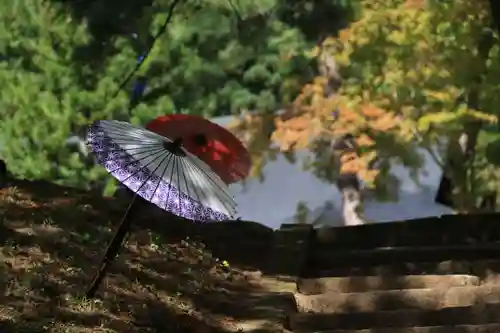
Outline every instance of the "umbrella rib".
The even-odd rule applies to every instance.
[[[170,191],[171,190],[167,191],[166,204],[166,206],[168,206],[168,202],[170,197]],[[167,179],[172,179],[174,167],[172,165],[172,171],[169,178]],[[175,155],[170,155],[172,156],[173,164],[175,163],[176,157]],[[162,174],[165,175],[167,170],[168,164],[164,171],[166,171]],[[180,198],[180,194],[181,192],[179,188],[178,190],[179,194],[179,198]],[[171,188],[172,185],[173,184],[169,184]]]
[[[224,188],[219,185],[217,179],[216,181],[217,177],[222,183],[222,181],[218,175],[210,169],[206,169],[202,166],[200,166],[198,162],[199,160],[195,157],[191,159],[191,166],[194,170],[198,170],[208,178],[209,178],[211,183],[217,187],[219,191],[225,194],[227,198],[231,199],[232,197],[230,193]]]
[[[118,149],[110,150],[111,151],[118,151],[122,150],[126,152],[130,151],[131,150],[138,150],[140,154],[140,152],[144,152],[144,153],[161,151],[165,150],[163,146],[157,143],[158,144],[148,146],[146,150],[142,147],[137,147],[124,149],[123,147],[119,147]],[[132,154],[138,154],[133,152]]]
[[[208,197],[199,186],[195,186],[197,185],[192,183],[194,182],[191,180],[188,185],[188,179],[187,175],[191,173],[189,171],[187,167],[187,165],[190,163],[186,163],[186,159],[184,158],[180,164],[183,172],[182,171],[183,179],[185,184],[187,195],[197,201],[200,205],[205,206],[204,202],[208,199]],[[192,174],[193,178],[198,176],[198,174]],[[198,194],[198,190],[200,190],[202,194],[201,196]],[[191,195],[190,190],[192,190],[194,195],[193,196]],[[179,185],[180,183],[180,178],[179,180]]]
[[[161,176],[159,176],[160,180],[157,184],[156,187],[152,193],[151,200],[154,196],[154,195],[158,189],[160,185],[162,180],[163,180],[163,176],[165,172],[166,168],[167,169],[170,162],[170,160],[172,157],[172,155],[167,153],[166,155],[165,153],[165,157],[161,164],[158,165],[161,165],[168,157],[168,160]]]
[[[135,196],[139,196],[161,208],[180,216],[195,220],[211,219],[224,220],[235,213],[236,204],[229,194],[229,190],[226,185],[210,167],[207,163],[184,148],[180,149],[186,154],[178,157],[167,149],[166,142],[173,142],[168,136],[164,137],[154,132],[131,125],[124,122],[108,121],[97,121],[90,127],[88,135],[88,146],[96,153],[98,162],[103,165],[107,171],[134,192]]]
[[[203,206],[205,206],[204,201],[210,197],[210,195],[204,193],[201,188],[197,184],[203,183],[203,178],[200,173],[192,172],[188,172],[191,171],[185,168],[190,163],[186,163],[186,159],[179,157],[175,157],[175,167],[177,171],[177,179],[179,187],[179,193],[183,192],[181,184],[181,177],[183,178],[185,185],[185,194],[191,198],[196,200]],[[202,192],[202,198],[195,193],[195,197],[192,195],[191,190],[197,191],[195,190],[199,188]],[[190,176],[191,181],[188,184],[188,173]],[[181,203],[179,201],[179,209],[182,209]],[[193,182],[193,179],[197,179],[196,183]]]
[[[145,180],[139,187],[135,193],[137,194],[139,191],[155,173],[158,168],[159,168],[161,164],[168,156],[168,154],[163,154],[165,155],[163,159],[154,170],[149,172],[149,175]],[[156,190],[154,192],[153,190],[150,200],[149,198],[149,202],[154,196]],[[152,163],[162,155],[160,153],[155,160],[151,161],[151,163]],[[140,170],[144,169],[148,169],[147,165],[140,169]],[[161,178],[160,181],[159,181],[156,189],[159,188],[158,187],[161,182]]]
[[[226,196],[226,198],[231,200],[233,199],[231,195],[222,187],[218,184],[216,180],[214,180],[214,176],[219,177],[213,172],[207,172],[206,170],[195,163],[191,163],[191,167],[198,170],[205,175],[216,188],[222,193]]]
[[[147,177],[145,181],[141,184],[137,190],[138,191],[133,191],[137,194],[139,191],[156,172],[160,167],[167,157],[168,158],[170,154],[166,153],[162,154],[158,154],[158,156],[153,160],[140,169],[138,170],[146,169],[148,170],[150,175]],[[148,165],[152,164],[155,161],[159,159],[164,154],[162,162],[158,163],[158,164],[154,170],[149,170]],[[161,176],[160,179],[158,183],[157,189],[160,183],[161,183],[163,179]],[[154,197],[155,192],[151,192],[153,193],[151,198]],[[168,162],[167,165],[168,167]]]
[[[206,198],[204,195],[203,191],[201,197],[198,192],[199,187],[197,186],[193,186],[193,190],[195,197],[196,198],[192,198],[196,200],[201,204],[203,204],[203,199]],[[182,167],[187,171],[183,173],[185,175],[187,174],[189,170],[186,169],[188,169],[186,165],[187,165],[186,160],[183,160]],[[186,175],[184,178],[184,182],[187,189],[189,187]]]
[[[106,132],[120,131],[133,129],[131,130],[137,130],[138,128],[131,124],[127,122],[114,120],[101,120],[96,122],[97,126],[101,127],[106,130]]]
[[[229,211],[218,193],[211,188],[207,188],[206,186],[195,186],[198,187],[203,195],[203,198],[208,200],[211,197],[216,197],[219,202],[223,205],[225,209]],[[191,169],[189,173],[192,173],[196,179],[196,183],[200,185],[204,185],[207,183],[205,178],[202,173],[198,172],[198,170],[190,165],[187,166]]]
[[[174,159],[174,166],[172,169],[172,170],[176,169],[177,176],[178,192],[178,208],[181,215],[182,215],[181,195],[180,177],[179,171],[179,167],[178,167],[180,163],[178,161],[177,155]],[[187,193],[185,194],[189,196],[189,193]],[[174,172],[173,170],[172,172]]]
[[[97,126],[104,130],[107,133],[114,137],[116,136],[119,137],[126,135],[130,138],[137,139],[150,139],[162,137],[157,134],[153,132],[147,131],[149,132],[136,133],[137,128],[130,126],[117,126],[114,124],[111,126],[107,126],[106,123],[101,122]]]
[[[149,147],[158,146],[162,144],[164,142],[151,142],[135,141],[137,142],[133,142],[135,144],[140,145],[140,147],[136,147],[126,148],[129,149],[142,149],[145,147]],[[116,143],[119,145],[124,145],[129,144],[133,141],[129,139],[122,140],[114,139],[113,139],[115,143]]]
[[[169,141],[173,141],[168,138],[147,129],[143,130],[141,129],[141,133],[136,133],[137,127],[125,122],[115,121],[99,121],[96,126],[100,127],[108,133],[111,133],[118,136],[122,136],[125,134],[130,137],[136,139],[140,139],[145,140],[143,139],[155,140],[166,139]]]
[[[217,188],[219,192],[222,192],[229,200],[233,199],[229,193],[213,179],[213,174],[207,172],[202,168],[197,165],[197,163],[192,163],[195,167],[209,179],[211,184]],[[103,120],[103,124],[111,124],[109,131],[113,131],[113,127],[117,128],[121,128],[122,130],[117,130],[119,134],[123,135],[123,130],[130,129],[135,130],[135,127],[125,122],[104,122]],[[149,131],[148,130],[148,134],[159,136],[159,135],[153,132]],[[127,131],[127,135],[131,136],[130,135],[134,133],[133,131]],[[141,146],[145,146],[145,143],[141,143]],[[142,148],[140,147],[136,147],[137,150]],[[115,140],[118,144],[119,139]],[[150,143],[154,146],[157,144]],[[130,148],[131,151],[134,148]],[[181,191],[180,187],[178,190]],[[132,140],[128,141],[129,142]],[[177,163],[176,159],[175,160]]]
[[[194,169],[191,164],[187,164],[186,166],[189,170],[187,171],[191,174],[193,174],[193,177],[196,183],[199,185],[206,183],[202,173],[198,171],[195,167]],[[207,191],[204,186],[193,186],[199,188],[202,194],[203,194],[203,198],[206,199],[210,198],[211,194],[210,192],[214,192],[212,191]]]
[[[229,213],[234,211],[234,205],[228,205],[227,202],[234,202],[234,199],[222,191],[217,191],[217,188],[211,187],[211,190],[206,190],[206,195],[201,186],[205,198],[210,197],[210,193],[213,194]],[[205,180],[208,178],[211,182],[210,174],[206,172],[202,169],[198,167],[198,168],[194,167],[197,166],[190,163],[186,165],[191,169],[193,174],[196,175],[197,183],[207,183]],[[226,198],[221,198],[220,193],[226,195]],[[206,177],[200,176],[200,174],[204,174],[208,176]],[[201,170],[203,172],[197,172]]]
[[[148,163],[144,165],[144,166],[140,164],[141,168],[140,168],[134,173],[122,180],[120,181],[123,182],[129,179],[135,175],[141,170],[146,169],[149,171],[148,166],[150,165],[160,158],[163,154],[160,152],[155,158]],[[147,181],[147,179],[148,181],[159,166],[157,166],[154,171],[150,171],[151,176],[150,174],[146,180],[134,193],[137,193]],[[135,160],[135,161],[125,165],[126,166],[127,166],[136,162],[139,162],[139,160]],[[112,171],[109,171],[110,173],[116,171],[120,169],[123,169],[123,167],[116,169]],[[153,156],[154,154],[147,156]],[[164,155],[168,156],[168,153]]]
[[[167,141],[171,142],[172,141],[165,137],[161,136],[158,135],[152,132],[151,133],[151,134],[155,134],[155,136],[146,135],[138,136],[140,135],[135,135],[129,132],[124,131],[118,132],[109,131],[108,136],[112,137],[115,141],[123,140],[136,142],[147,143],[154,143],[158,142]]]
[[[154,192],[153,190],[153,196],[151,197],[154,197],[154,194],[160,185],[162,181],[164,181],[163,175],[164,176],[172,158],[175,157],[175,156],[169,153],[166,153],[165,155],[165,159],[159,164],[151,174],[155,173],[159,168],[164,161],[168,158],[168,160],[163,171],[159,177],[160,179],[156,188]],[[168,199],[170,192],[171,191],[167,191],[167,199],[165,203],[165,207],[167,207],[168,203]],[[168,186],[172,186],[169,182]]]
[[[145,152],[152,152],[151,154],[144,156],[140,158],[135,158],[133,155],[133,161],[130,162],[121,166],[120,167],[110,171],[108,172],[113,172],[124,168],[125,167],[137,162],[139,163],[143,160],[149,157],[157,154],[161,154],[163,153],[163,149],[159,147],[158,148],[158,149],[154,151],[153,150]],[[122,148],[121,150],[123,150]]]
[[[166,153],[164,158],[162,162],[157,166],[153,172],[154,174],[158,170],[165,160],[166,158],[170,157],[164,170],[160,177],[163,181],[163,176],[167,173],[168,167],[172,159],[174,164],[172,167],[171,174],[169,178],[171,180],[173,179],[173,175],[176,169],[178,169],[177,157],[174,155]],[[181,194],[182,192],[180,186],[180,178],[179,181],[179,185],[177,189],[179,193],[178,198],[179,205],[178,208],[182,213],[181,198]],[[146,168],[147,169],[150,164],[154,163],[159,157],[159,156],[141,168],[142,169]],[[138,162],[151,156],[151,154],[140,159],[138,159],[130,163]],[[166,203],[168,203],[170,196],[170,190],[167,193]],[[153,192],[154,197],[154,192],[158,189],[160,182],[159,182],[156,188]],[[142,184],[136,192],[138,192],[143,185]],[[124,179],[128,179],[134,175],[134,174]],[[150,178],[151,177],[147,177],[146,181]],[[160,153],[163,150],[159,149]],[[171,186],[173,184],[168,184]],[[119,169],[113,170],[115,171]]]
[[[156,149],[151,149],[145,152],[151,152],[151,154],[145,155],[140,158],[136,158],[132,156],[135,159],[131,162],[109,171],[110,172],[114,172],[134,163],[140,163],[144,160],[150,157],[159,154],[156,158],[145,165],[141,165],[142,168],[138,169],[138,171],[142,169],[146,168],[155,161],[161,156],[164,148],[157,145]],[[216,191],[215,195],[219,200],[222,204],[225,209],[229,211],[233,211],[233,207],[226,202],[235,200],[224,192],[225,191],[220,191],[226,196],[225,200],[220,198],[220,193]],[[211,175],[201,168],[195,164],[191,163],[185,163],[192,171],[196,175],[198,175],[197,171],[201,171],[202,174],[206,175],[209,180],[213,185],[215,183],[211,177]],[[200,188],[202,194],[200,197],[197,192],[196,196],[199,202],[202,203],[211,196],[209,194],[210,191],[206,191]],[[178,171],[178,164],[177,157],[166,153],[166,156],[170,156],[173,160],[174,166],[173,164],[171,174],[169,179],[173,179],[173,175],[175,171],[176,166]],[[181,205],[180,201],[180,193],[182,192],[181,185],[179,177],[178,176],[179,206]],[[187,179],[185,176],[186,190],[187,191],[186,195],[190,196],[190,186],[187,185]],[[134,176],[137,172],[132,174],[128,177],[121,181],[125,181],[129,179]],[[204,177],[195,177],[202,179],[197,181],[205,184]],[[164,171],[166,173],[171,160],[170,159]],[[167,203],[170,197],[170,190],[167,193]],[[142,188],[143,184],[139,188],[133,192],[138,192]],[[216,189],[221,188],[216,185]],[[151,177],[148,177],[147,181]],[[160,168],[158,166],[156,169]],[[118,148],[122,150],[122,148]],[[198,187],[194,186],[196,188]]]

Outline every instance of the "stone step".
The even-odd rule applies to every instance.
[[[486,286],[471,286],[444,288],[428,289],[389,290],[358,293],[327,293],[319,295],[311,295],[295,294],[295,298],[299,312],[326,313],[367,312],[413,309],[417,310],[437,310],[445,308],[470,306],[487,303],[492,304],[500,304],[500,285],[488,285]]]
[[[446,326],[440,326],[401,328],[382,328],[374,329],[352,330],[337,330],[317,331],[314,333],[496,333],[500,332],[500,324],[488,324],[484,325],[468,325]],[[311,333],[312,331],[306,332]]]
[[[498,274],[500,271],[500,260],[496,259],[483,260],[479,259],[475,260],[439,260],[424,262],[412,262],[411,260],[406,262],[397,262],[385,265],[379,264],[371,265],[355,263],[354,262],[349,265],[316,266],[314,262],[308,262],[301,275],[302,278],[337,277],[362,276],[386,276],[409,275],[443,275],[458,274],[479,276],[482,279]]]
[[[482,244],[480,243],[500,241],[500,216],[497,212],[492,214],[445,216],[411,220],[397,223],[392,222],[368,224],[364,225],[340,228],[336,227],[316,229],[315,243],[320,247],[341,250],[354,250],[371,249],[382,246],[416,246],[449,245]]]
[[[473,325],[492,324],[500,324],[500,304],[478,304],[472,307],[460,307],[446,308],[439,310],[405,310],[389,311],[367,312],[356,312],[332,314],[296,313],[289,316],[287,325],[294,333],[305,332],[319,332],[331,330],[351,330],[372,329],[374,333],[380,328],[395,328],[437,326]]]
[[[407,276],[363,276],[341,277],[309,278],[301,279],[297,280],[297,288],[299,293],[307,295],[313,295],[331,292],[343,293],[362,292],[378,290],[422,289],[431,288],[443,288],[465,286],[478,286],[481,282],[479,277],[470,275],[411,275]]]
[[[419,262],[436,262],[450,260],[475,261],[480,260],[496,259],[500,258],[500,244],[487,243],[485,244],[476,244],[464,246],[433,246],[411,247],[389,247],[364,250],[337,250],[333,247],[327,250],[322,251],[312,248],[308,254],[307,266],[313,266],[315,270],[327,269],[333,267],[352,267],[353,263],[363,263],[363,266],[388,265],[393,265],[406,262],[418,263]]]

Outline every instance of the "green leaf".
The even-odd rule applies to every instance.
[[[500,139],[491,142],[487,145],[485,154],[488,161],[490,163],[498,167],[500,166]]]

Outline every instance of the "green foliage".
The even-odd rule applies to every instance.
[[[498,132],[494,133],[489,133],[484,131],[479,135],[474,162],[474,176],[476,183],[475,191],[476,205],[478,204],[477,199],[492,193],[500,193],[500,158],[499,160],[500,152],[500,135]]]
[[[128,106],[128,91],[123,91],[113,97],[123,79],[128,75],[165,20],[171,2],[156,0],[150,4],[133,0],[104,2],[100,1],[74,2],[20,0],[0,3],[0,80],[3,84],[0,93],[0,128],[1,156],[16,175],[28,178],[42,178],[77,186],[104,185],[108,179],[101,168],[94,167],[93,162],[67,147],[64,141],[73,134],[83,137],[87,126],[97,119],[129,119]],[[133,111],[130,121],[136,124],[143,124],[158,115],[181,111],[210,117],[248,109],[272,111],[291,100],[310,73],[310,62],[296,56],[290,61],[285,61],[291,52],[305,47],[306,41],[301,31],[271,16],[264,16],[277,3],[271,0],[254,3],[246,2],[239,10],[243,21],[239,21],[233,10],[226,3],[202,1],[182,2],[175,10],[174,17],[164,36],[157,41],[144,65],[138,73],[148,77],[148,86],[142,102]]]
[[[96,91],[79,91],[78,78],[71,64],[72,48],[86,43],[90,38],[82,27],[71,23],[71,18],[67,15],[61,15],[57,9],[42,2],[30,1],[18,1],[16,6],[1,4],[0,16],[2,23],[0,27],[0,52],[5,58],[0,64],[0,76],[3,83],[0,101],[1,116],[0,131],[3,143],[1,153],[11,171],[18,175],[30,178],[65,179],[71,185],[81,184],[85,180],[91,180],[98,176],[96,170],[84,170],[78,155],[64,148],[64,142],[77,126],[83,125],[86,120],[80,111],[100,104],[101,95],[110,90],[111,84],[105,81]]]
[[[485,156],[488,162],[493,165],[499,168],[500,164],[500,135],[496,134],[492,139],[490,135],[485,144],[484,143],[485,149]]]
[[[451,2],[433,1],[374,1],[366,0],[361,20],[342,32],[339,38],[331,43],[332,51],[341,66],[341,75],[348,78],[339,92],[341,104],[357,113],[371,103],[391,116],[380,112],[381,117],[372,117],[367,113],[357,119],[353,134],[367,133],[375,142],[374,148],[379,158],[398,158],[403,155],[394,147],[400,145],[411,147],[417,145],[431,151],[440,139],[452,143],[473,123],[494,124],[498,121],[496,108],[499,94],[494,92],[498,86],[498,38],[491,30],[491,13],[488,1],[478,1],[474,4],[461,0]],[[475,208],[469,206],[485,187],[485,178],[479,179],[472,164],[464,161],[461,165],[454,164],[451,171],[457,197],[463,205],[457,208],[467,211]],[[484,165],[484,152],[492,163],[497,144],[491,143],[488,149],[477,149],[476,156]],[[379,135],[372,134],[378,129],[391,134],[391,140],[382,142]],[[420,164],[413,163],[416,159],[407,154],[406,165],[416,171]],[[463,154],[457,150],[448,149],[447,154]],[[390,127],[384,126],[396,119],[398,123]],[[492,49],[485,40],[491,41],[495,45]],[[439,156],[438,160],[445,161],[448,156]],[[412,148],[409,153],[415,154]]]

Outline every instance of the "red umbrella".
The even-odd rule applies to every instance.
[[[176,114],[174,115],[159,116],[147,124],[146,128],[163,136],[171,138],[181,139],[184,148],[210,166],[215,173],[227,184],[235,183],[247,177],[249,173],[251,165],[250,155],[239,139],[226,129],[202,117],[190,115]]]

